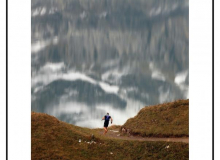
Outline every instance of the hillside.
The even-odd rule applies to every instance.
[[[139,135],[149,137],[181,137],[185,136],[188,137],[189,135],[189,100],[180,100],[172,102],[161,104],[153,106],[149,106],[144,108],[140,110],[138,114],[133,118],[128,119],[125,124],[121,127],[121,132],[123,127],[124,129],[122,130],[129,130],[130,134],[135,135]]]
[[[189,145],[185,143],[161,142],[157,141],[156,142],[116,139],[108,137],[101,135],[99,130],[95,129],[91,129],[78,127],[58,120],[54,117],[42,113],[38,113],[32,112],[31,117],[31,160],[45,159],[57,159],[70,160],[74,159],[79,160],[88,160],[86,159],[94,160],[105,159],[132,160],[136,159],[143,160],[151,159],[149,160],[160,159],[188,159],[189,153]],[[81,139],[81,142],[78,140]],[[92,133],[94,136],[93,138]]]

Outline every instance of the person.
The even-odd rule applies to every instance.
[[[104,136],[108,131],[108,129],[107,129],[109,124],[109,120],[111,120],[111,125],[113,121],[113,120],[111,116],[110,117],[108,112],[107,115],[106,115],[101,119],[106,121],[104,121],[104,134],[103,132]]]

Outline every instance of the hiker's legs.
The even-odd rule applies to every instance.
[[[104,134],[106,134],[108,130],[107,127],[104,127]]]

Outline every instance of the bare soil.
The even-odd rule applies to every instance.
[[[126,140],[143,141],[159,141],[174,142],[178,142],[189,143],[189,137],[185,137],[171,138],[166,138],[150,137],[146,137],[136,136],[124,134],[124,135],[120,133],[117,129],[113,130],[109,129],[106,135],[103,135],[104,130],[101,130],[100,128],[99,132],[100,136],[106,136],[108,138],[119,139]]]

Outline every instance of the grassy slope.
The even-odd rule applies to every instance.
[[[54,117],[50,116],[46,114],[32,112],[31,121],[31,156],[32,160],[41,159],[66,159],[84,160],[91,159],[89,160],[108,159],[116,159],[121,160],[125,159],[128,160],[141,159],[145,160],[150,159],[152,160],[157,159],[188,159],[188,151],[189,147],[188,144],[182,143],[158,142],[142,142],[136,141],[118,140],[107,138],[99,135],[96,131],[91,129],[78,127],[58,120]],[[91,141],[91,134],[95,135],[94,142],[95,140],[96,144],[89,144],[84,141]],[[81,143],[78,143],[79,139],[83,139]],[[164,148],[169,145],[169,149]],[[112,152],[113,154],[109,153]]]
[[[152,106],[146,107],[140,110],[138,114],[133,118],[128,119],[125,124],[120,128],[124,128],[129,129],[131,130],[131,134],[135,135],[159,137],[180,137],[184,136],[188,137],[189,135],[189,100],[177,100],[179,101]]]

